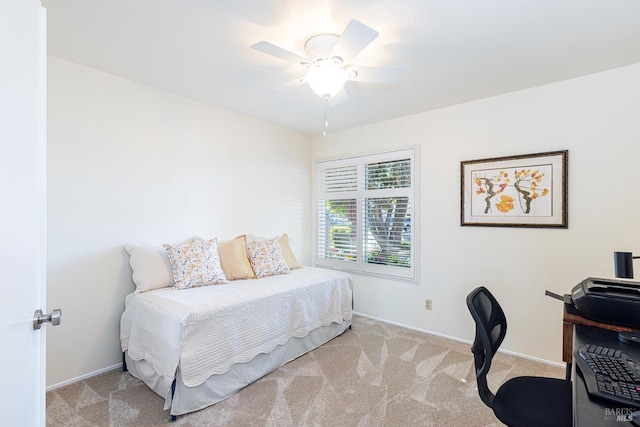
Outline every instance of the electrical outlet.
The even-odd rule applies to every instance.
[[[432,300],[430,299],[425,299],[425,310],[432,310]]]

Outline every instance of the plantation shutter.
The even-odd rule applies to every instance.
[[[358,258],[358,210],[356,194],[358,189],[358,174],[357,165],[352,163],[319,169],[318,186],[319,197],[318,204],[318,251],[319,257],[328,260],[334,260],[356,262]]]
[[[416,269],[415,260],[417,256],[415,212],[416,200],[414,157],[415,149],[409,149],[317,163],[316,185],[317,215],[317,254],[316,261],[318,265],[353,270],[358,272],[412,280],[416,280]]]
[[[411,170],[411,159],[400,159],[391,161],[365,163],[364,167],[365,187],[363,231],[364,241],[364,262],[371,264],[411,268],[411,241],[410,237],[411,221],[411,199],[412,193]]]

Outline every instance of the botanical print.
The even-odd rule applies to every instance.
[[[551,196],[553,165],[549,164],[539,164],[530,166],[521,166],[509,168],[472,170],[471,174],[474,186],[471,202],[471,215],[490,216],[526,216],[547,217],[552,215],[552,196]]]
[[[560,151],[463,161],[461,163],[461,226],[568,228],[567,189],[568,150]]]

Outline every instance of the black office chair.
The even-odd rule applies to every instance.
[[[572,426],[572,389],[570,381],[552,378],[525,376],[512,378],[500,386],[495,396],[488,388],[487,377],[493,357],[505,337],[507,325],[504,313],[494,296],[484,287],[479,287],[470,293],[466,298],[467,305],[476,324],[476,335],[471,349],[474,357],[478,390],[481,399],[494,413],[499,420],[510,427],[553,427]]]

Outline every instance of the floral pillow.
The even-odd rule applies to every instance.
[[[269,241],[255,242],[247,242],[247,251],[253,269],[258,278],[282,274],[291,273],[284,258],[278,239],[267,240]]]
[[[298,261],[290,245],[288,236],[286,233],[278,237],[273,238],[265,237],[261,237],[251,234],[247,235],[247,241],[252,242],[261,242],[274,239],[277,239],[280,245],[283,256],[287,265],[290,270],[301,268],[303,267]]]
[[[206,241],[198,240],[187,244],[177,245],[164,244],[173,270],[173,277],[175,282],[174,289],[185,289],[195,287],[214,285],[228,283],[220,264],[220,260],[217,250],[217,240],[213,239]]]

